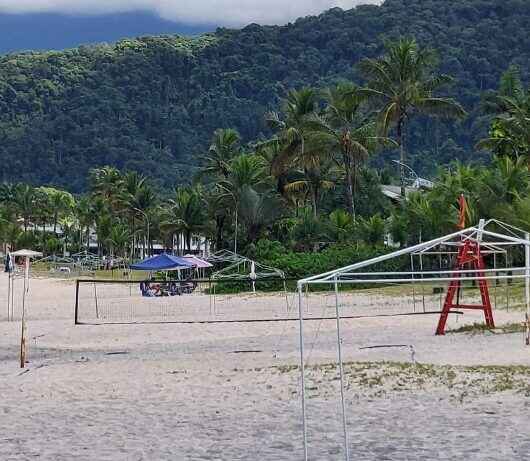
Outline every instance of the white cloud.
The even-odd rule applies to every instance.
[[[239,25],[255,22],[263,24],[278,24],[285,23],[298,17],[317,13],[336,6],[346,9],[362,4],[379,4],[383,0],[0,0],[0,12],[11,13],[25,13],[48,12],[80,14],[97,14],[144,10],[153,12],[166,19],[187,23],[210,23],[226,25]]]

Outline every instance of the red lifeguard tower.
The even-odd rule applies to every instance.
[[[470,309],[483,311],[488,328],[495,328],[487,280],[484,277],[485,266],[480,246],[480,239],[472,239],[467,236],[462,238],[461,244],[458,251],[455,267],[455,271],[451,276],[451,281],[448,288],[443,307],[436,331],[436,335],[444,335],[446,323],[450,312],[454,310]],[[462,286],[462,270],[471,271],[465,273],[471,275],[478,283],[481,299],[481,304],[465,304],[460,302],[460,294]],[[467,212],[467,204],[464,195],[461,195],[459,200],[460,208],[460,215],[458,224],[458,228],[465,229],[466,216]]]

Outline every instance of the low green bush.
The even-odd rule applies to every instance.
[[[381,246],[372,246],[352,243],[334,244],[319,252],[295,252],[287,250],[281,243],[261,240],[257,243],[254,253],[255,259],[261,263],[280,269],[285,273],[286,277],[298,279],[326,272],[388,253],[394,250]],[[397,258],[378,264],[377,270],[397,271],[409,268],[410,261],[401,258]]]

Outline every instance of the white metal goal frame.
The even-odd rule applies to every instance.
[[[345,461],[350,461],[346,411],[341,328],[341,309],[339,305],[339,286],[344,285],[356,286],[366,285],[409,284],[446,283],[459,280],[473,281],[484,280],[497,282],[501,280],[524,280],[525,323],[526,325],[525,340],[526,345],[530,345],[530,233],[496,220],[481,220],[479,224],[438,238],[321,274],[299,280],[297,285],[298,299],[300,370],[301,376],[300,383],[304,460],[309,460],[307,432],[304,339],[304,291],[311,285],[329,286],[335,294],[335,310],[338,369],[340,381],[340,393],[343,435],[343,453]],[[453,269],[424,270],[423,261],[424,257],[456,254],[456,250],[468,240],[475,242],[483,255],[493,255],[494,263],[492,268],[467,270]],[[410,257],[411,270],[398,272],[381,270],[377,271],[370,271],[374,266],[400,257]],[[524,267],[509,267],[508,248],[518,247],[524,250]],[[505,267],[497,267],[497,257],[500,253],[503,257]],[[420,269],[416,270],[413,263],[416,256],[420,261]]]

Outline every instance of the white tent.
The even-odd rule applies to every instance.
[[[261,279],[270,278],[285,279],[285,273],[279,269],[262,264],[251,259],[232,252],[228,250],[222,250],[209,256],[206,260],[213,264],[227,264],[227,266],[213,273],[211,279],[238,280],[242,280],[249,279],[255,281]]]
[[[347,284],[354,285],[371,284],[409,284],[431,282],[450,282],[464,277],[468,280],[520,280],[525,282],[526,326],[526,344],[530,346],[530,233],[496,220],[481,220],[479,224],[438,238],[367,260],[354,263],[328,272],[303,279],[298,281],[299,329],[300,336],[299,343],[301,376],[302,420],[305,460],[308,460],[308,451],[306,425],[306,416],[304,334],[304,290],[313,285],[323,286],[328,285],[330,290],[335,292],[335,307],[338,360],[341,388],[342,420],[345,458],[349,461],[348,438],[346,427],[346,415],[344,397],[344,381],[342,357],[340,322],[341,317],[338,298],[339,286]],[[505,267],[486,268],[482,270],[424,270],[422,264],[417,271],[414,267],[414,259],[419,258],[420,262],[429,257],[454,254],[467,240],[479,246],[481,254],[504,255]],[[508,248],[518,248],[524,250],[524,267],[509,267],[507,252]],[[410,258],[411,271],[392,272],[385,268],[385,264],[399,258]]]

